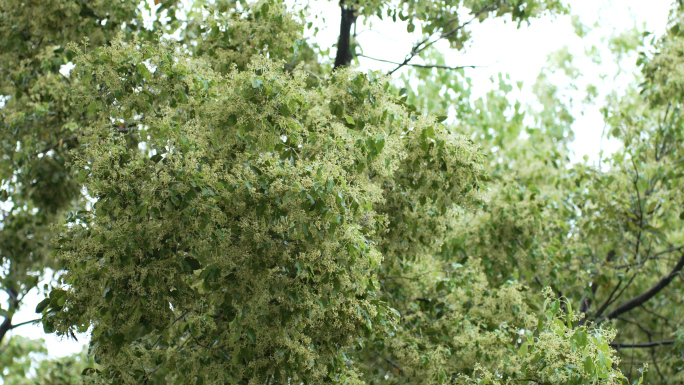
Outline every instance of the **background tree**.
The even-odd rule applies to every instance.
[[[426,79],[409,100],[439,114],[444,113],[444,106],[434,102],[445,84],[466,100],[457,100],[456,118],[459,128],[469,125],[474,142],[482,144],[491,157],[492,195],[485,209],[463,220],[444,251],[465,261],[470,255],[480,255],[485,262],[487,275],[499,282],[514,280],[530,288],[552,287],[556,294],[571,299],[586,316],[578,324],[611,325],[617,332],[616,341],[609,344],[620,353],[623,373],[631,380],[637,380],[639,363],[652,364],[643,381],[659,383],[681,382],[682,355],[681,348],[681,271],[684,261],[681,245],[681,197],[678,185],[679,152],[678,97],[677,84],[665,79],[675,78],[673,47],[679,46],[679,12],[674,10],[667,34],[655,43],[651,53],[644,47],[639,60],[643,75],[623,94],[610,94],[604,113],[610,135],[620,139],[622,147],[598,166],[569,163],[567,145],[572,136],[570,108],[561,99],[560,91],[543,73],[535,87],[542,110],[522,110],[519,104],[512,104],[506,96],[512,87],[503,79],[499,79],[500,88],[471,104],[467,102],[469,86],[459,73],[448,76],[433,70],[416,70],[415,75]],[[637,48],[642,43],[625,41],[630,35],[622,34],[610,40],[617,51]],[[573,72],[567,56],[552,69]],[[528,304],[538,303],[538,290],[529,290]],[[535,125],[527,128],[522,123],[527,115],[535,120]],[[439,55],[426,57],[439,65]]]

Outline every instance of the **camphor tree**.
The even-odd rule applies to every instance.
[[[527,111],[507,99],[508,84],[475,101],[462,71],[445,68],[432,43],[445,38],[458,50],[468,39],[469,24],[499,16],[521,24],[544,14],[568,12],[563,3],[550,1],[340,1],[342,19],[336,59],[328,63],[322,48],[303,38],[305,14],[294,14],[281,2],[198,1],[181,13],[184,3],[154,1],[166,18],[145,29],[135,1],[7,1],[0,4],[2,124],[3,231],[2,235],[3,287],[10,297],[0,338],[17,325],[11,322],[22,298],[47,270],[58,273],[36,310],[46,331],[68,336],[88,331],[90,364],[85,359],[59,367],[67,384],[79,367],[85,383],[282,384],[290,383],[425,384],[467,383],[614,384],[648,380],[674,384],[682,380],[682,264],[681,127],[679,121],[679,12],[673,11],[671,28],[654,51],[642,55],[643,84],[627,95],[615,95],[605,109],[606,119],[625,146],[610,159],[607,171],[567,161],[572,117],[549,81],[536,86],[543,109]],[[421,90],[400,90],[387,74],[349,70],[357,51],[350,27],[359,16],[398,18],[420,26],[424,36],[398,67],[412,66],[418,57],[436,65],[413,72]],[[22,353],[39,347],[34,342],[12,339],[0,360],[26,371]],[[443,85],[459,97],[437,104]],[[68,77],[58,72],[68,61],[76,64]],[[456,109],[456,119],[444,122],[447,106]],[[648,361],[655,369],[633,374]],[[528,114],[535,126],[522,124]]]

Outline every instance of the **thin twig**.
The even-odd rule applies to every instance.
[[[399,373],[405,376],[405,374],[403,370],[399,365],[389,358],[385,356],[385,360],[392,366],[399,371]]]
[[[42,319],[40,318],[32,320],[23,322],[17,324],[11,325],[10,330],[18,327],[26,325],[32,323],[37,323],[41,321]]]
[[[646,328],[642,325],[636,321],[630,320],[626,318],[622,317],[617,317],[616,319],[635,325],[644,332],[648,335],[663,334],[662,332],[657,332]]]
[[[669,323],[669,319],[658,313],[654,311],[649,309],[644,305],[643,304],[639,306],[643,309],[643,310],[659,319],[663,320],[668,327],[673,328],[673,326]]]
[[[654,363],[655,369],[656,367],[656,372],[658,373],[661,378],[661,383],[665,383],[665,378],[662,373],[658,364],[656,361],[655,352],[655,347],[652,347],[651,350],[651,356]],[[649,335],[649,340],[651,343],[650,338],[651,338]]]
[[[662,341],[657,341],[642,343],[631,343],[613,342],[609,343],[610,347],[621,348],[649,348],[663,346],[671,345],[675,343],[675,340],[660,340]]]
[[[290,66],[285,65],[284,68],[289,72],[293,72],[295,69],[300,70],[306,72],[309,76],[310,77],[316,78],[317,80],[322,81],[322,79],[320,76],[309,70],[307,70],[303,68],[294,68]]]
[[[169,325],[169,327],[173,325],[182,318],[190,311],[188,310],[187,310],[184,312]],[[163,334],[161,334],[152,346],[152,348],[156,347],[156,346],[162,338],[163,336]]]
[[[440,69],[457,70],[467,68],[476,68],[489,67],[485,66],[467,65],[454,67],[441,65],[432,65],[412,64],[408,63],[403,65],[414,67],[421,68],[433,69],[432,68]],[[388,63],[398,65],[402,63],[400,63],[383,59],[374,58],[363,54],[359,54],[356,56],[367,58],[376,61]]]
[[[600,317],[605,310],[612,302],[613,297],[617,291],[621,286],[624,280],[620,279],[618,283],[609,296],[602,306],[597,310],[595,317]],[[636,273],[635,273],[630,280],[630,281],[635,278]]]
[[[637,274],[636,271],[632,276],[628,282],[613,299],[608,302],[607,301],[606,307],[610,306],[611,305],[621,297],[621,296],[634,280]],[[605,309],[604,307],[601,312],[602,313]],[[601,315],[599,314],[598,313],[597,317]]]

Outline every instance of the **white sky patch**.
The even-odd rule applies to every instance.
[[[142,12],[143,24],[144,28],[149,29],[147,30],[152,30],[154,26],[154,22],[157,20],[157,14],[156,16],[157,11],[161,6],[161,4],[155,4],[154,0],[149,0],[140,2],[139,8]]]
[[[71,62],[61,65],[59,72],[61,74],[66,77],[69,77],[72,69],[76,67],[75,66],[72,62]]]

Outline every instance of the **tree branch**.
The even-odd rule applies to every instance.
[[[653,286],[645,292],[621,304],[611,311],[600,318],[596,322],[597,325],[607,319],[612,319],[641,305],[657,294],[670,283],[684,266],[684,252],[677,263],[672,270]]]
[[[658,332],[648,329],[639,323],[639,322],[622,317],[618,317],[615,319],[618,319],[624,322],[632,324],[636,326],[650,337],[652,335],[659,334],[663,334],[662,332]]]
[[[186,310],[169,325],[170,328],[173,325],[187,314],[188,314],[189,310]],[[156,347],[158,343],[159,343],[163,336],[163,334],[160,334],[158,338],[152,346],[152,348]]]
[[[404,64],[404,65],[413,67],[422,68],[434,68],[441,69],[456,70],[466,68],[480,68],[486,66],[481,66],[469,65],[453,67],[449,66],[437,65],[432,65],[410,64]],[[361,54],[356,56],[367,58],[376,61],[388,63],[398,65],[402,64],[397,62],[381,59],[375,58]]]
[[[608,344],[612,347],[621,348],[649,348],[674,344],[676,340],[662,340],[660,341],[656,341],[644,343],[632,343],[612,342]]]
[[[10,331],[12,327],[11,323],[12,319],[11,317],[7,316],[4,320],[0,326],[0,341],[1,343],[4,338],[4,336]]]
[[[497,8],[501,2],[500,0],[495,3],[485,6],[476,12],[472,13],[473,17],[466,22],[448,31],[441,34],[435,39],[431,41],[430,40],[433,35],[429,35],[428,37],[414,45],[410,53],[407,55],[402,63],[396,63],[399,65],[389,72],[390,75],[409,63],[414,57],[440,40],[453,34],[466,26],[475,20],[482,13],[491,11]],[[448,21],[440,27],[442,31],[445,27],[453,22],[459,19],[455,18]]]
[[[620,298],[626,289],[633,281],[637,275],[636,271],[629,280],[627,285],[625,285],[617,296],[614,297],[615,294],[620,287],[623,282],[621,278],[618,284],[605,302],[599,309],[596,313],[595,318],[599,318],[607,308]]]
[[[41,321],[43,319],[39,318],[37,319],[31,320],[23,322],[17,324],[11,325],[10,330],[22,326],[32,323],[37,323]]]

